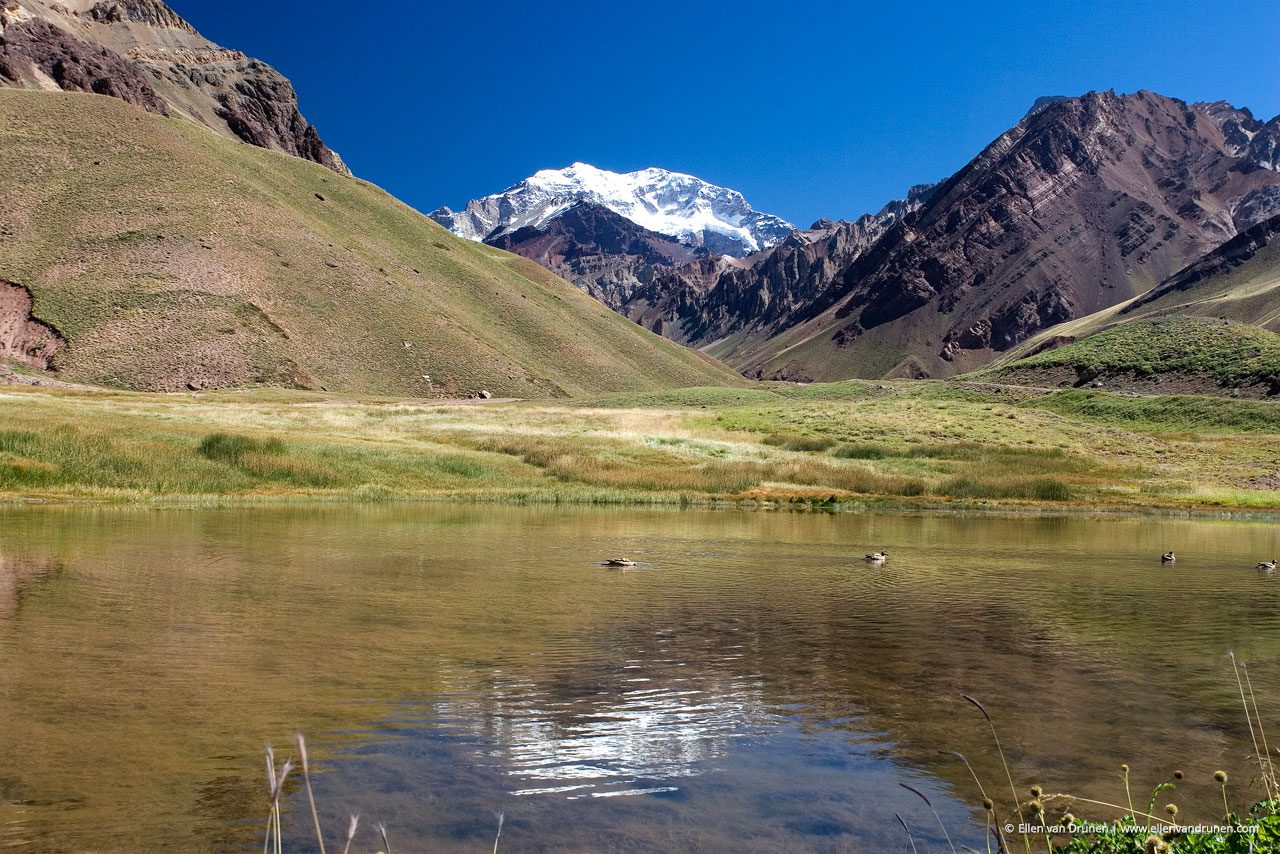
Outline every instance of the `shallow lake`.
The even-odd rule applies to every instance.
[[[261,842],[267,812],[263,745],[288,758],[295,730],[309,735],[321,816],[333,840],[352,811],[363,817],[355,851],[376,851],[375,825],[385,823],[394,851],[488,851],[503,812],[503,851],[909,851],[899,813],[923,852],[947,847],[937,820],[903,782],[929,796],[955,842],[985,850],[980,793],[953,751],[965,753],[992,796],[1013,801],[984,720],[960,695],[979,697],[996,721],[1021,797],[1031,785],[1121,803],[1120,763],[1133,766],[1135,802],[1179,768],[1187,778],[1159,802],[1178,801],[1185,817],[1217,818],[1213,770],[1227,769],[1239,807],[1261,794],[1249,785],[1253,750],[1227,652],[1247,662],[1263,718],[1272,722],[1280,708],[1280,581],[1253,568],[1280,550],[1280,527],[1266,522],[414,506],[198,510],[0,510],[0,848],[39,851],[245,850]],[[305,801],[291,779],[286,818],[293,850],[307,850]],[[598,565],[616,554],[642,562],[628,571]],[[891,554],[882,568],[858,560],[880,547]],[[1158,559],[1169,548],[1180,554],[1172,568]],[[1077,805],[1077,815],[1115,816]]]

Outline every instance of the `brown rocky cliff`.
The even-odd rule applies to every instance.
[[[300,114],[297,96],[289,80],[267,64],[208,41],[162,0],[0,0],[0,20],[12,22],[0,28],[0,84],[28,88],[59,88],[118,97],[157,113],[179,112],[221,134],[323,164],[341,174],[350,174],[339,156],[325,145],[316,129]]]
[[[131,62],[108,48],[88,42],[42,18],[36,17],[19,19],[15,14],[0,32],[0,78],[12,84],[33,86],[52,85],[63,90],[91,93],[119,98],[154,113],[168,115],[168,107],[152,87],[149,76]]]

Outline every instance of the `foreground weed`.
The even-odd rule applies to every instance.
[[[1134,807],[1129,766],[1122,764],[1120,776],[1127,804],[1123,805],[1064,793],[1046,794],[1038,785],[1031,788],[1026,810],[1039,825],[1036,833],[1043,833],[1043,850],[1051,854],[1263,854],[1280,851],[1280,791],[1261,716],[1246,665],[1229,655],[1250,733],[1265,797],[1242,815],[1232,811],[1227,789],[1228,777],[1225,771],[1215,771],[1214,778],[1221,788],[1223,816],[1209,828],[1179,820],[1180,808],[1176,802],[1168,802],[1157,816],[1157,804],[1165,794],[1176,791],[1176,782],[1186,778],[1182,771],[1174,771],[1172,779],[1154,786],[1144,812]],[[999,821],[994,804],[965,756],[954,754],[964,763],[981,794],[988,827],[987,844],[990,853],[991,825],[995,821],[997,852],[1009,851],[999,833]],[[965,694],[962,698],[977,708],[990,728],[1023,828],[1028,828],[992,718],[979,701]],[[1079,805],[1118,811],[1121,817],[1106,824],[1099,822],[1084,827],[1068,808]],[[1065,845],[1055,842],[1053,825],[1065,826],[1071,834]],[[1049,804],[1060,804],[1064,807],[1056,824],[1047,818]],[[1030,835],[1023,832],[1024,849],[1030,854],[1033,849]]]

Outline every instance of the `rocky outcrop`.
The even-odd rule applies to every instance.
[[[298,109],[297,96],[290,82],[272,68],[256,60],[246,60],[235,67],[235,75],[224,74],[218,82],[227,88],[217,93],[218,108],[216,113],[240,140],[265,148],[277,148],[295,156],[314,161],[343,174],[350,174],[340,157],[323,143],[316,128],[305,120]],[[200,76],[209,79],[207,66]]]
[[[288,80],[268,64],[209,42],[162,0],[11,0],[0,2],[0,85],[81,91],[121,98],[158,114],[180,113],[226,136],[317,162],[342,174],[351,174],[339,156],[325,145],[316,129],[300,114],[296,92]]]
[[[98,2],[88,10],[88,17],[102,23],[120,23],[129,22],[145,24],[154,27],[180,30],[192,34],[196,33],[195,29],[165,3],[158,0],[107,0],[103,2]]]
[[[746,270],[726,270],[709,291],[706,301],[708,318],[722,318],[720,323],[703,323],[698,328],[698,341],[704,345],[745,330],[748,340],[765,340],[786,328],[792,316],[823,299],[829,288],[845,270],[873,246],[904,216],[916,210],[932,196],[934,185],[913,186],[905,197],[888,203],[878,213],[865,215],[853,221],[819,221],[809,230],[796,232],[776,247],[752,258]]]
[[[119,98],[154,113],[168,115],[168,107],[152,87],[149,77],[135,64],[109,49],[84,40],[42,18],[32,16],[21,21],[15,16],[0,32],[0,78],[13,85],[51,85],[66,91],[84,92]]]

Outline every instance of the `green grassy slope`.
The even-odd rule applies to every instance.
[[[1172,316],[1119,324],[1077,342],[1030,356],[986,374],[991,377],[1013,381],[1033,382],[1037,377],[1074,379],[1076,383],[1122,377],[1132,379],[1171,377],[1184,381],[1202,380],[1206,389],[1238,390],[1251,389],[1267,395],[1280,391],[1280,335],[1258,327],[1201,317]]]
[[[534,264],[504,252],[458,239],[371,184],[339,177],[315,164],[223,139],[186,120],[155,117],[114,99],[63,93],[0,90],[0,277],[31,289],[38,318],[56,327],[70,342],[53,361],[61,379],[143,390],[268,385],[402,395],[455,396],[486,389],[499,396],[544,397],[742,382],[735,374],[711,360],[644,331]]]

